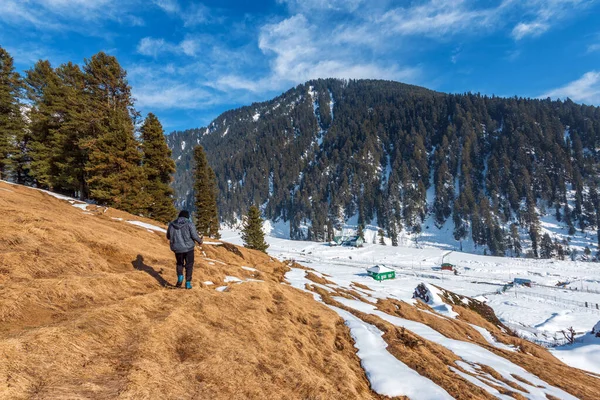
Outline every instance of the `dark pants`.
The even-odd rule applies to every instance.
[[[183,270],[185,267],[186,275],[186,281],[191,281],[193,272],[194,260],[194,249],[185,253],[175,253],[176,259],[177,276],[183,275]]]

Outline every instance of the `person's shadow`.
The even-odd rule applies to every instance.
[[[152,267],[144,263],[144,259],[142,255],[138,254],[135,260],[132,261],[133,268],[137,270],[143,271],[147,273],[155,279],[156,279],[159,284],[164,287],[171,287],[171,285],[163,278],[161,274],[162,274],[163,270],[157,271]]]

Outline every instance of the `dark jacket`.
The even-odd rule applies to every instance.
[[[173,252],[178,253],[185,253],[194,250],[194,241],[201,245],[203,240],[198,234],[192,222],[188,219],[181,217],[169,224],[167,231],[166,236],[170,241],[170,247]]]

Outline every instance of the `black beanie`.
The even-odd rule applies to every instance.
[[[190,215],[188,211],[187,210],[183,210],[179,212],[178,218],[184,217],[183,218],[189,219]]]

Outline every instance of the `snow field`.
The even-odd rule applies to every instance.
[[[323,243],[289,240],[266,235],[269,254],[280,259],[293,259],[324,274],[335,277],[335,282],[342,287],[351,288],[354,281],[371,287],[375,292],[364,291],[364,299],[391,298],[414,304],[413,291],[419,283],[433,284],[458,294],[486,301],[503,323],[523,337],[545,346],[556,346],[565,342],[561,331],[573,327],[578,334],[578,341],[600,320],[600,313],[591,307],[581,307],[574,303],[600,304],[600,294],[592,291],[600,289],[600,268],[596,263],[483,256],[469,253],[453,252],[445,257],[444,261],[452,263],[458,268],[459,274],[440,270],[443,255],[447,254],[448,250],[433,248],[396,247],[367,244],[362,248],[331,247]],[[579,347],[558,347],[560,359],[572,366],[593,372],[600,370],[600,357],[595,349],[600,344],[585,342]],[[397,279],[379,282],[375,281],[366,274],[366,268],[379,264],[387,265],[396,271]],[[516,277],[532,279],[533,288],[523,287],[504,287]],[[243,244],[238,231],[223,230],[223,240],[237,244]],[[483,337],[490,342],[495,340],[480,331]],[[567,288],[555,286],[567,281]],[[573,357],[568,357],[569,350],[578,354]],[[304,289],[304,284],[299,284],[300,289]]]
[[[336,296],[334,300],[351,309],[377,316],[396,326],[405,328],[429,341],[442,345],[464,361],[456,366],[463,367],[468,366],[467,372],[473,371],[469,380],[495,396],[498,392],[485,383],[490,382],[512,391],[516,391],[530,399],[547,399],[547,394],[563,399],[576,399],[560,389],[551,386],[521,367],[494,353],[473,343],[448,338],[424,324],[390,315],[380,311],[372,304]],[[405,395],[411,398],[445,398],[446,392],[428,379],[425,381],[416,379],[411,375],[417,373],[393,357],[386,349],[388,345],[381,338],[382,334],[380,330],[349,313],[336,307],[327,305],[341,316],[346,322],[355,341],[361,363],[374,390],[378,393],[391,396],[396,395]],[[306,270],[293,269],[285,276],[291,285],[305,291],[305,284],[315,284],[306,278]],[[488,365],[501,375],[503,379],[524,388],[527,392],[518,390],[480,370],[479,365]],[[477,329],[487,341],[500,348],[510,351],[514,349],[496,342],[492,335],[484,329]],[[339,283],[336,276],[329,273],[328,279]],[[514,374],[528,381],[531,385],[515,379]],[[322,301],[318,294],[311,292],[317,301]],[[349,286],[341,285],[348,290]],[[390,357],[396,361],[392,362]]]

